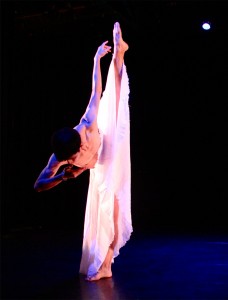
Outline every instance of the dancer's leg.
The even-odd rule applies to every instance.
[[[118,239],[118,219],[119,209],[118,200],[115,196],[114,201],[114,211],[113,215],[114,229],[114,239],[110,246],[109,246],[107,254],[104,261],[101,266],[98,272],[98,273],[91,277],[90,277],[85,278],[89,281],[94,281],[98,280],[102,278],[107,278],[112,277],[111,265],[112,263],[113,255],[115,246]]]
[[[128,46],[126,42],[124,42],[122,38],[122,34],[120,26],[118,22],[114,23],[113,35],[113,39],[114,47],[113,58],[115,74],[116,101],[116,121],[118,117],[118,111],[120,96],[121,83],[122,73],[122,68],[124,60],[124,53],[128,50]],[[98,280],[102,278],[107,278],[112,276],[111,266],[113,257],[114,249],[118,239],[118,224],[119,204],[115,194],[114,201],[114,211],[113,215],[114,229],[114,238],[108,250],[106,257],[99,270],[98,273],[91,277],[87,277],[87,280],[92,281]]]
[[[122,39],[122,34],[120,26],[118,22],[114,23],[113,36],[114,49],[113,58],[115,75],[115,79],[116,97],[116,121],[118,117],[118,111],[120,96],[121,83],[122,73],[122,68],[124,60],[124,56],[125,52],[129,48],[127,43]]]

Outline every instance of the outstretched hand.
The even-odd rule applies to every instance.
[[[108,41],[106,41],[102,43],[98,48],[95,56],[100,57],[100,58],[104,56],[108,53],[111,52],[111,46],[109,46],[107,45]]]

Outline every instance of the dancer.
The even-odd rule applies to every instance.
[[[54,133],[51,140],[53,148],[53,153],[49,159],[47,166],[41,172],[34,185],[35,191],[42,191],[52,188],[63,181],[80,175],[85,169],[90,169],[90,174],[83,233],[82,255],[79,272],[86,275],[87,281],[94,281],[112,276],[111,266],[120,249],[129,239],[132,232],[131,207],[131,181],[129,105],[129,85],[127,71],[124,62],[124,56],[129,47],[123,39],[120,24],[116,22],[113,29],[113,37],[114,49],[107,77],[105,90],[102,96],[102,81],[100,63],[100,59],[111,51],[111,47],[107,45],[108,41],[104,42],[98,49],[94,57],[91,98],[85,112],[78,125],[73,128],[63,128]]]

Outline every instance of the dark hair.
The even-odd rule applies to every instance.
[[[53,133],[51,139],[51,145],[54,153],[59,161],[67,160],[68,159],[74,154],[78,152],[81,144],[81,139],[79,134],[75,129],[67,127],[58,130]]]

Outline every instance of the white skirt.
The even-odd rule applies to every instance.
[[[116,98],[115,83],[114,64],[112,59],[108,72],[106,86],[100,102],[98,117],[98,125],[101,136],[101,145],[99,151],[99,157],[94,169],[90,169],[90,176],[85,215],[82,251],[82,255],[79,272],[88,276],[96,274],[105,259],[108,249],[114,238],[114,224],[113,219],[114,201],[115,194],[119,202],[118,231],[118,240],[115,247],[112,262],[114,262],[114,258],[119,255],[119,250],[128,241],[133,230],[132,226],[131,211],[131,171],[130,148],[130,133],[129,100],[129,81],[125,64],[123,64],[119,107],[118,112],[118,119],[116,122]]]

